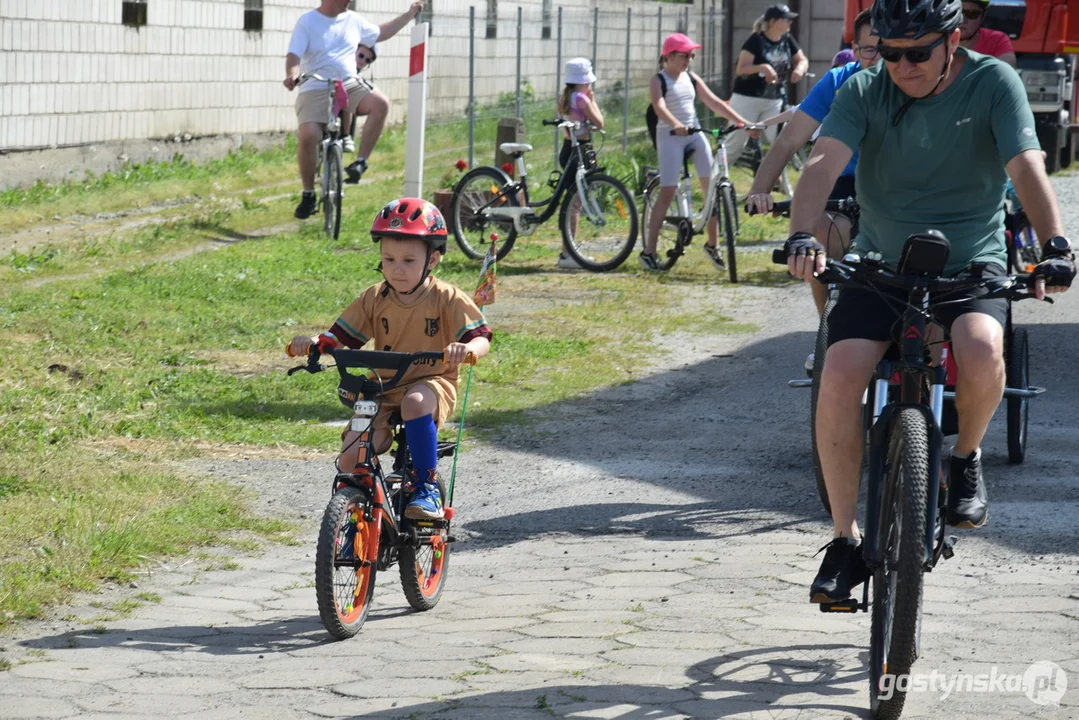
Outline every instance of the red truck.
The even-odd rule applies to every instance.
[[[1009,35],[1017,57],[1017,69],[1024,82],[1031,108],[1034,112],[1039,140],[1047,156],[1047,170],[1052,173],[1070,165],[1076,150],[1075,131],[1079,129],[1077,111],[1076,55],[1079,51],[1079,0],[992,0],[983,26],[1004,32]],[[848,44],[853,36],[853,20],[861,10],[872,5],[872,0],[846,0],[844,38]]]

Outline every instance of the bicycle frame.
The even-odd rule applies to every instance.
[[[721,187],[733,185],[729,178],[730,173],[725,136],[737,128],[733,128],[718,135],[717,144],[712,162],[708,188],[703,204],[698,214],[692,213],[691,204],[693,178],[685,166],[675,197],[678,208],[678,214],[668,213],[668,218],[690,219],[693,236],[703,233],[709,220],[714,215],[716,198]]]
[[[499,190],[478,212],[501,219],[512,219],[518,235],[525,236],[533,234],[538,227],[549,220],[559,208],[561,201],[571,182],[575,182],[580,196],[584,201],[582,207],[590,222],[601,226],[606,224],[600,210],[596,207],[587,191],[588,187],[587,176],[599,170],[586,168],[585,145],[579,142],[574,131],[581,124],[562,120],[557,127],[569,129],[571,143],[578,162],[572,181],[564,169],[551,197],[541,201],[533,202],[530,197],[527,180],[528,175],[523,153],[517,155],[515,161],[517,174],[521,179],[504,184]],[[513,198],[520,193],[525,201],[522,206],[503,206],[489,213],[489,208],[508,196]],[[534,210],[544,208],[537,216]]]

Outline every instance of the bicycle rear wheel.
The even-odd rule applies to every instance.
[[[1030,399],[1010,396],[1007,400],[1007,436],[1009,461],[1015,465],[1024,462],[1027,442]],[[1013,329],[1008,352],[1006,371],[1007,386],[1012,388],[1029,389],[1029,357],[1028,338],[1026,328]]]
[[[737,209],[735,203],[733,186],[728,184],[719,187],[719,207],[721,216],[720,220],[727,250],[727,265],[730,282],[738,283],[737,268],[737,262],[735,250],[736,244],[736,217]]]
[[[324,227],[327,237],[336,240],[339,236],[341,218],[343,177],[341,146],[333,143],[326,158],[326,168],[325,183],[323,191]]]
[[[418,611],[430,610],[437,604],[444,588],[449,566],[450,545],[447,541],[449,534],[447,528],[436,528],[429,531],[430,535],[416,533],[417,544],[401,548],[399,555],[399,567],[403,590],[409,604]],[[439,489],[442,497],[447,498],[445,484],[439,478]],[[422,521],[410,521],[417,530],[422,530]]]
[[[918,409],[904,408],[895,415],[889,433],[889,445],[881,491],[881,503],[879,507],[878,549],[883,564],[874,571],[870,655],[870,704],[873,718],[892,720],[901,715],[906,693],[898,687],[897,678],[908,674],[918,654],[922,607],[923,572],[929,475],[929,446],[927,421]]]
[[[376,551],[379,540],[376,522],[364,520],[363,515],[367,494],[358,488],[348,487],[337,492],[331,499],[324,513],[317,544],[315,562],[315,590],[320,617],[329,634],[338,639],[351,638],[361,629],[368,615],[375,585],[376,563],[368,564],[365,558],[372,554],[372,543]]]
[[[449,224],[458,245],[466,256],[474,260],[483,260],[490,245],[490,235],[493,231],[500,236],[495,258],[501,261],[510,251],[515,241],[516,231],[512,222],[492,219],[481,213],[484,209],[495,210],[504,207],[519,207],[520,199],[514,194],[501,194],[501,190],[511,179],[498,168],[482,166],[473,169],[464,175],[456,187],[451,200]]]
[[[632,251],[637,238],[638,220],[634,199],[622,182],[606,174],[596,173],[587,176],[584,182],[584,197],[575,182],[562,204],[559,221],[565,248],[571,257],[584,268],[594,272],[610,271],[622,264]]]
[[[835,299],[829,297],[820,319],[814,349],[814,359],[812,375],[810,414],[811,440],[814,470],[818,495],[826,513],[831,516],[830,503],[822,469],[817,443],[816,414],[818,402],[821,374],[829,343],[828,332],[828,319],[831,311],[835,304]]]
[[[678,223],[665,219],[660,226],[657,240],[656,251],[660,270],[668,270],[674,266],[680,256],[684,254],[686,245],[689,239],[680,231]],[[640,233],[642,250],[645,245],[650,226],[653,208],[657,197],[660,191],[660,178],[656,176],[648,180],[645,187],[643,198],[641,228]],[[678,200],[676,195],[672,205]],[[668,217],[670,217],[670,209],[668,209]]]

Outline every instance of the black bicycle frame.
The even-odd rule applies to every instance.
[[[863,553],[867,565],[874,571],[883,561],[879,549],[880,507],[889,446],[889,435],[901,409],[912,408],[918,410],[924,417],[928,428],[929,458],[926,529],[923,563],[924,570],[931,571],[944,549],[944,524],[937,525],[939,503],[947,489],[947,477],[941,472],[941,457],[943,438],[940,423],[947,372],[942,363],[934,367],[926,362],[926,313],[929,297],[927,285],[921,284],[912,290],[903,319],[903,338],[900,344],[900,361],[884,360],[879,363],[871,382],[875,383],[874,421],[870,429],[870,453],[868,471],[865,534]],[[887,386],[896,371],[900,376],[900,401],[887,403]],[[929,398],[925,397],[923,382],[929,379]]]
[[[507,196],[514,197],[519,193],[523,193],[525,206],[532,208],[545,208],[541,214],[537,216],[534,222],[542,224],[548,221],[559,208],[563,194],[567,191],[570,183],[576,183],[576,170],[572,173],[566,172],[566,168],[571,166],[573,162],[567,162],[552,195],[545,200],[533,203],[530,198],[526,174],[519,181],[513,181],[499,189],[492,199],[476,210],[476,215]],[[575,146],[579,168],[585,166],[585,144],[578,142]],[[590,175],[599,171],[598,167],[593,170],[586,170],[586,175]]]

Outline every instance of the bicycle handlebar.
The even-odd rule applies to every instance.
[[[319,362],[323,353],[334,357],[340,375],[345,375],[348,368],[358,368],[396,370],[395,375],[390,380],[382,382],[381,387],[383,391],[391,389],[401,381],[409,368],[416,364],[432,364],[444,361],[444,351],[422,351],[414,353],[368,350],[357,350],[342,348],[320,350],[316,342],[309,349],[307,364],[294,367],[286,372],[290,376],[300,371],[316,374],[328,368]],[[474,366],[478,358],[474,352],[468,351],[464,363]]]
[[[706,134],[710,134],[715,137],[720,138],[731,134],[739,130],[745,130],[749,131],[758,130],[763,131],[767,129],[767,125],[757,124],[742,125],[730,124],[726,128],[722,129],[705,130],[699,127],[694,127],[686,128],[686,136],[698,133]],[[669,135],[676,136],[676,131],[672,128]]]
[[[857,201],[854,197],[849,197],[840,199],[831,199],[827,200],[824,210],[827,212],[852,212],[857,211],[859,207]],[[774,216],[784,216],[789,217],[791,205],[791,200],[774,202],[770,214]],[[756,208],[747,209],[748,214],[752,216],[760,214]]]
[[[895,269],[881,263],[857,259],[853,262],[828,258],[824,272],[815,276],[820,283],[869,287],[881,285],[911,292],[918,288],[935,293],[956,291],[996,285],[983,299],[1005,298],[1016,301],[1035,297],[1032,293],[1024,292],[1033,286],[1032,276],[1028,273],[989,277],[930,277],[900,273]],[[788,255],[785,248],[776,248],[771,256],[774,264],[787,265]]]
[[[596,127],[589,120],[577,121],[562,119],[549,120],[545,119],[541,121],[543,126],[556,127],[569,129],[586,128],[590,131],[597,131],[602,134],[606,134],[604,130]]]

